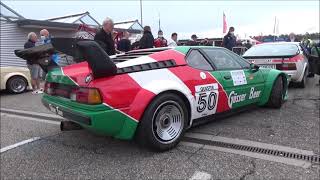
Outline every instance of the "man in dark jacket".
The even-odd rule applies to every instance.
[[[234,27],[230,27],[229,29],[229,33],[228,31],[227,35],[224,36],[222,44],[223,46],[224,47],[232,51],[232,48],[236,46],[236,37],[234,35]]]
[[[94,39],[105,51],[108,55],[114,55],[116,51],[115,50],[115,43],[113,38],[112,37],[113,30],[114,26],[113,20],[109,18],[106,18],[103,22],[103,26],[96,34],[94,38]]]
[[[31,83],[33,90],[32,94],[39,94],[43,93],[40,89],[40,73],[41,67],[37,64],[32,61],[27,60],[27,66],[30,72],[31,78]],[[24,45],[24,49],[32,48],[35,47],[35,44],[37,40],[37,36],[36,33],[32,32],[31,31],[28,35],[28,40]]]
[[[150,26],[145,26],[144,29],[144,33],[141,39],[140,40],[140,49],[153,48],[154,44],[154,38],[151,32],[151,30]]]
[[[118,50],[123,52],[127,52],[131,50],[131,41],[129,39],[130,34],[126,31],[127,32],[124,32],[123,38],[118,42],[117,47]]]

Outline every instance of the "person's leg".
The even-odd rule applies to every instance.
[[[40,65],[37,64],[36,68],[37,72],[36,75],[37,73],[37,82],[36,80],[37,86],[37,94],[42,93],[43,93],[41,89],[40,82],[41,84],[41,69]]]
[[[39,79],[38,81],[39,77],[39,73],[38,66],[40,65],[34,64],[33,64],[31,68],[31,73],[32,83],[34,87],[33,88],[33,94],[37,94],[37,93],[39,90],[39,85],[38,83]]]
[[[31,78],[31,82],[32,90],[34,91],[36,88],[36,83],[34,79],[33,78],[33,69],[31,64],[27,64],[27,68],[29,69]]]

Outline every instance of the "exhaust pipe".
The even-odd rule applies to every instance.
[[[78,130],[83,129],[80,125],[71,121],[62,121],[60,124],[60,130],[63,131]]]

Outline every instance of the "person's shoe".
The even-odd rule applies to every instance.
[[[33,89],[32,94],[38,94],[38,91],[37,93],[38,90],[34,90]]]
[[[44,92],[42,90],[38,90],[37,93],[38,94],[42,94]]]

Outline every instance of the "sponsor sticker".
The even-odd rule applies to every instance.
[[[230,71],[233,82],[233,85],[236,86],[243,85],[247,84],[247,82],[245,74],[243,70],[233,70],[235,71]]]
[[[207,116],[215,113],[216,111],[218,100],[218,84],[216,83],[212,83],[214,84],[210,84],[195,86],[195,91],[196,105],[195,103],[196,109],[196,118]]]
[[[228,100],[228,104],[231,109],[233,107],[231,106],[235,103],[238,103],[244,101],[245,101],[246,95],[247,94],[238,94],[234,91],[232,91],[229,95]]]
[[[231,109],[233,105],[233,104],[242,102],[246,100],[247,95],[246,93],[242,94],[238,94],[234,91],[233,91],[229,94],[228,99],[228,104]],[[249,95],[248,100],[250,100],[260,97],[261,91],[256,91],[254,87],[251,87]]]

